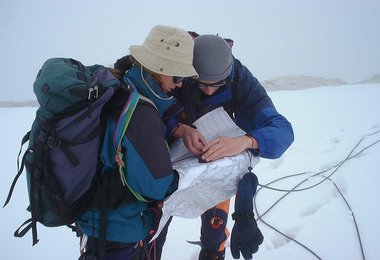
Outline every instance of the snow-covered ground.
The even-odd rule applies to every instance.
[[[288,151],[278,160],[262,160],[254,169],[263,188],[259,190],[256,197],[257,215],[262,219],[257,222],[266,237],[254,259],[346,259],[378,259],[378,236],[380,229],[378,222],[380,210],[378,182],[379,184],[380,152],[380,83],[370,85],[348,85],[333,87],[322,87],[302,90],[269,92],[279,112],[286,116],[293,125],[295,133],[295,141]],[[28,216],[25,178],[21,177],[10,204],[0,211],[0,240],[1,246],[0,259],[77,259],[79,255],[79,247],[78,240],[72,232],[66,228],[47,228],[39,226],[39,243],[33,247],[29,233],[23,239],[13,238],[13,232]],[[0,200],[4,201],[16,171],[16,159],[22,136],[29,128],[34,116],[35,108],[0,108],[0,114],[3,121],[0,131],[0,143],[2,150],[0,160],[2,167],[0,178]],[[163,260],[190,259],[197,259],[199,248],[186,242],[186,240],[199,240],[200,218],[188,219],[174,218],[163,254]],[[228,248],[225,259],[232,259]],[[232,229],[233,222],[230,218],[228,225]],[[278,231],[295,240],[293,242]]]

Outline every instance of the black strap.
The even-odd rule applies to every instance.
[[[80,163],[76,157],[73,153],[68,147],[68,146],[62,143],[59,146],[60,149],[65,156],[74,167],[78,166]]]
[[[31,229],[32,225],[32,218],[27,219],[14,233],[14,236],[17,237],[22,237]],[[24,225],[25,227],[22,230],[22,228]],[[29,225],[26,225],[27,224]]]
[[[28,131],[23,138],[21,142],[21,146],[18,154],[17,163],[17,167],[19,170],[19,158],[21,154],[22,148],[22,147],[25,143],[29,141],[30,137],[31,131]]]
[[[22,146],[29,140],[30,136],[30,130],[23,138],[22,140],[20,149],[18,154],[17,165],[18,171],[13,181],[10,189],[6,200],[3,206],[4,208],[9,202],[16,184],[19,178],[23,171],[25,162],[26,155],[30,152],[29,151],[28,149],[24,154],[22,158],[21,164],[21,168],[20,169],[19,158],[22,150]]]
[[[34,152],[38,154],[44,154],[44,158],[38,158],[37,163],[30,172],[30,203],[31,221],[30,225],[31,225],[33,241],[33,246],[38,243],[37,224],[38,219],[39,221],[40,209],[40,193],[41,189],[40,185],[40,181],[42,177],[42,170],[48,168],[47,157],[47,152],[43,152],[44,149],[48,149],[47,146],[40,142],[37,142],[34,144],[35,148]]]
[[[104,257],[105,255],[106,243],[107,223],[107,213],[108,185],[108,178],[104,177],[106,178],[100,178],[102,181],[100,188],[100,194],[101,194],[99,198],[100,208],[99,233],[99,238],[98,243],[99,249],[98,253],[100,258]]]
[[[33,246],[39,242],[39,240],[37,234],[36,221],[31,218],[27,219],[14,233],[14,236],[17,237],[21,238],[22,237],[31,229],[32,229],[33,242]]]
[[[239,79],[239,68],[238,70],[240,63],[236,60],[235,59],[234,70],[234,78],[232,84],[232,109],[231,107],[233,114],[235,111],[235,110],[237,103],[236,92],[237,94],[237,83]]]
[[[245,213],[236,213],[236,212],[232,214],[232,219],[235,220],[239,221],[240,220],[253,220],[254,218],[254,214],[253,212]]]
[[[237,99],[237,83],[239,79],[238,69],[240,64],[237,60],[235,60],[234,65],[234,78],[232,79],[231,86],[232,97],[230,101],[223,105],[224,108],[230,116],[232,118],[234,118],[234,115],[237,104],[238,104]]]
[[[55,127],[51,127],[57,124],[55,120],[51,120],[51,122],[47,125],[46,129],[50,129],[46,131],[46,130],[42,129],[39,135],[39,139],[43,144],[46,141],[47,148],[51,149],[54,147],[58,147],[62,152],[71,164],[75,167],[79,165],[79,162],[75,155],[71,151],[65,141],[60,139],[57,135],[56,132]]]
[[[22,237],[32,228],[33,246],[38,243],[37,227],[36,224],[37,220],[35,215],[33,212],[35,207],[34,204],[33,200],[31,200],[31,205],[29,206],[31,210],[32,216],[31,218],[27,220],[14,232],[14,236],[17,237]],[[22,147],[30,138],[30,131],[25,134],[22,140],[17,162],[18,171],[13,181],[9,192],[5,203],[3,207],[5,207],[9,202],[16,184],[19,178],[23,171],[27,154],[33,151],[33,150],[28,149],[24,154],[22,158],[21,165],[19,163],[19,157],[21,153]],[[30,192],[34,197],[34,186],[32,182],[31,184],[31,188]],[[32,174],[31,179],[33,182],[34,178],[33,171],[30,173]],[[25,226],[23,229],[21,227]]]

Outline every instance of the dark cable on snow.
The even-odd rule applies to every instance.
[[[254,199],[254,208],[257,216],[257,220],[260,220],[266,225],[280,234],[296,243],[304,248],[316,257],[316,258],[321,259],[317,254],[305,245],[283,233],[274,227],[263,220],[263,216],[267,214],[277,204],[288,195],[292,192],[301,191],[307,190],[317,186],[327,180],[331,180],[330,178],[343,164],[349,160],[358,156],[364,151],[377,144],[380,142],[380,140],[375,141],[358,152],[356,154],[352,155],[357,148],[363,140],[372,135],[374,135],[380,132],[379,130],[365,136],[360,139],[344,160],[341,161],[335,165],[326,170],[320,171],[306,178],[289,190],[270,187],[270,185],[281,180],[311,173],[313,172],[306,172],[294,174],[282,177],[274,180],[264,185],[259,184],[260,187],[257,191],[256,195]],[[285,194],[274,203],[263,213],[259,214],[256,204],[257,194],[264,188],[269,189],[277,191],[286,192]],[[312,177],[315,177],[329,171],[333,169],[333,172],[327,176],[323,176],[324,178],[323,180],[313,185],[300,189],[296,189],[300,186],[307,181]],[[362,255],[363,259],[365,260],[365,256],[358,226],[352,210],[348,203],[334,182],[333,182],[336,188],[342,197],[349,209],[352,214],[357,232],[358,237]]]
[[[328,177],[326,178],[331,181],[341,196],[349,210],[350,210],[350,212],[354,221],[354,223],[360,246],[361,249],[362,259],[365,260],[365,256],[363,247],[359,230],[354,213],[350,205],[343,194],[342,193],[334,181]]]
[[[347,157],[343,160],[335,165],[325,170],[315,173],[308,178],[315,177],[321,174],[329,171],[335,168],[338,168],[333,171],[333,173],[327,176],[328,177],[332,176],[342,164],[351,159],[358,156],[364,151],[376,144],[380,142],[380,140],[378,140],[365,147],[354,155],[350,156],[358,146],[365,138],[380,132],[380,130],[373,133],[369,134],[365,136],[360,140],[358,142]],[[264,185],[260,184],[258,185],[261,186],[261,187],[277,191],[286,192],[290,191],[294,192],[307,190],[313,188],[326,181],[326,177],[323,180],[313,185],[300,189],[291,189],[291,190],[275,188],[268,185],[274,183],[272,182]],[[313,173],[311,172],[302,172],[304,173],[300,173],[286,176],[275,180],[277,181],[288,178],[310,173]]]

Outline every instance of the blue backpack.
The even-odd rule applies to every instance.
[[[29,145],[22,158],[21,165],[11,187],[4,206],[8,204],[17,181],[25,167],[27,176],[28,192],[30,205],[28,209],[31,213],[31,218],[24,222],[15,232],[15,237],[22,237],[32,228],[33,246],[38,242],[36,223],[38,222],[48,227],[67,225],[74,223],[83,212],[93,208],[98,208],[102,211],[104,225],[106,217],[106,210],[138,199],[143,200],[141,195],[135,193],[121,180],[118,166],[110,172],[104,173],[99,154],[107,115],[116,114],[118,118],[118,124],[115,134],[115,146],[121,151],[121,141],[133,112],[139,99],[139,95],[132,85],[124,85],[105,67],[97,65],[87,67],[77,60],[65,58],[53,58],[46,61],[41,68],[33,85],[34,91],[40,105],[30,131],[23,138],[21,148],[29,140]]]

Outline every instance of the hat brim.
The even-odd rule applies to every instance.
[[[133,57],[143,66],[148,69],[158,74],[169,76],[187,77],[198,78],[198,75],[192,64],[185,63],[181,63],[177,61],[173,61],[166,58],[155,55],[148,50],[144,46],[138,45],[134,45],[129,47],[130,52]]]
[[[229,66],[226,71],[222,73],[217,75],[213,74],[202,74],[200,73],[198,78],[197,79],[201,81],[220,81],[225,79],[229,76],[230,76],[233,66],[233,61]]]

